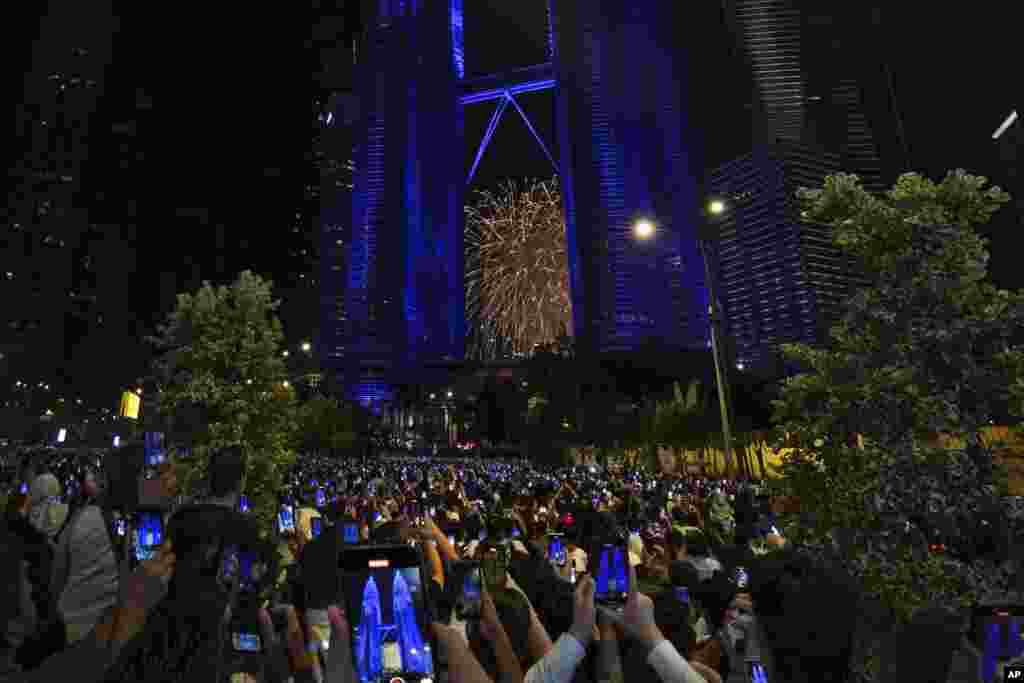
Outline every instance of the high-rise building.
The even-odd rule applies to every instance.
[[[17,115],[17,136],[7,148],[11,153],[8,175],[10,189],[2,222],[5,237],[0,244],[0,297],[4,302],[0,316],[0,348],[8,361],[3,385],[36,377],[61,392],[75,381],[74,356],[89,331],[106,322],[95,280],[102,256],[95,243],[104,228],[94,219],[95,187],[84,179],[96,150],[92,147],[117,18],[102,2],[86,10],[70,3],[54,7],[41,24],[38,40],[33,44],[30,68],[26,70],[22,100]]]
[[[825,227],[801,222],[795,192],[800,187],[819,186],[826,175],[840,171],[840,155],[798,143],[784,142],[769,146],[759,146],[749,154],[717,168],[708,179],[709,192],[727,199],[730,209],[717,220],[721,239],[711,253],[714,271],[718,274],[719,297],[724,313],[723,331],[730,342],[735,366],[750,371],[777,369],[779,344],[793,342],[819,344],[825,341],[828,329],[837,320],[843,302],[862,281],[856,277],[852,262],[832,246]]]
[[[711,170],[705,186],[709,195],[726,198],[730,210],[720,218],[721,240],[712,252],[725,321],[724,330],[735,354],[734,363],[747,369],[778,369],[778,344],[790,342],[825,343],[829,327],[837,321],[843,301],[862,283],[851,263],[832,246],[824,228],[800,222],[795,195],[797,188],[820,186],[825,176],[839,172],[857,173],[868,191],[883,192],[906,166],[906,154],[887,61],[888,37],[877,6],[799,0],[724,0],[726,15],[753,76],[753,151]]]
[[[761,145],[780,140],[818,146],[839,155],[842,170],[860,175],[866,188],[875,192],[887,187],[907,163],[900,121],[893,96],[889,57],[890,36],[879,6],[872,3],[845,3],[834,0],[723,0],[728,21],[752,72],[756,92],[754,114],[755,137]]]
[[[650,0],[574,2],[552,2],[556,88],[556,117],[561,155],[561,187],[565,203],[573,323],[577,345],[587,353],[636,351],[652,339],[676,348],[703,348],[707,339],[707,301],[703,266],[695,239],[703,161],[701,140],[690,118],[690,75],[697,70],[698,58],[677,35],[688,19],[684,5]],[[646,221],[654,230],[635,230]]]

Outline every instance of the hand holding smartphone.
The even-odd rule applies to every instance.
[[[134,526],[135,530],[135,561],[140,562],[149,560],[154,557],[156,549],[163,542],[163,524],[162,513],[155,511],[141,511],[136,513],[136,517]]]

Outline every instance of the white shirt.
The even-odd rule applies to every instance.
[[[531,667],[525,675],[524,683],[570,683],[573,678],[576,669],[585,656],[585,650],[582,644],[568,632],[562,634],[554,644],[551,650]]]
[[[706,683],[705,679],[682,657],[671,642],[663,639],[651,652],[648,657],[648,662],[657,672],[663,683]]]

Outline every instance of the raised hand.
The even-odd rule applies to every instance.
[[[584,575],[577,585],[574,597],[574,618],[570,633],[585,647],[593,636],[594,627],[596,623],[596,612],[594,596],[595,590],[595,581],[590,575]]]
[[[355,683],[355,675],[351,658],[349,626],[341,610],[336,606],[330,606],[327,611],[331,629],[330,646],[324,654],[326,662],[326,672],[322,666],[317,653],[320,649],[309,626],[304,634],[294,607],[288,606],[286,610],[286,638],[283,643],[275,634],[271,617],[265,608],[259,611],[260,628],[264,646],[264,652],[273,675],[273,681],[280,683],[292,678],[298,683],[313,681],[317,683]]]
[[[653,600],[651,598],[639,592],[635,568],[631,564],[629,570],[630,588],[628,598],[622,615],[622,625],[627,634],[639,641],[650,650],[665,638],[655,624]]]

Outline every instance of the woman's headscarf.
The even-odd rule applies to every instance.
[[[46,473],[35,478],[30,488],[30,497],[28,518],[33,527],[45,535],[49,540],[53,541],[63,525],[68,515],[69,507],[61,501],[62,490],[59,480],[52,474]]]

